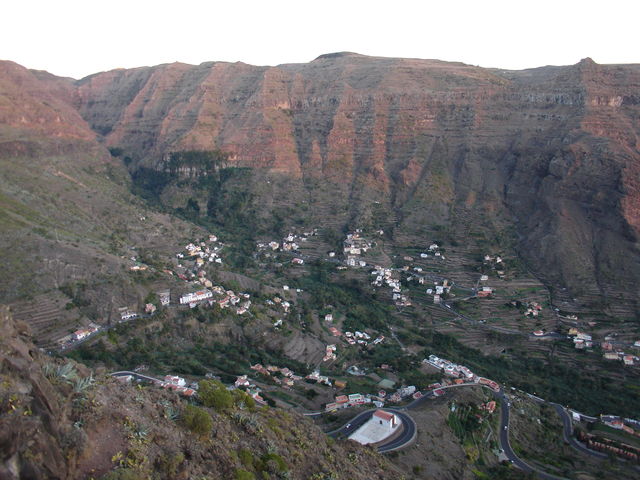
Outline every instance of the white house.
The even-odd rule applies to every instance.
[[[138,314],[129,310],[127,310],[122,312],[121,313],[121,319],[124,321],[132,319],[137,317],[139,315]]]
[[[166,375],[164,379],[165,382],[176,386],[181,387],[185,386],[186,382],[184,378],[177,376]]]
[[[377,424],[385,426],[389,430],[393,430],[397,425],[397,419],[395,414],[378,409],[374,412],[373,417]]]
[[[180,304],[187,304],[196,302],[208,299],[213,297],[212,292],[206,289],[194,292],[188,293],[180,297]]]

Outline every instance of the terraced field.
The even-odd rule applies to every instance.
[[[11,305],[11,310],[15,319],[23,321],[29,325],[38,346],[46,349],[56,346],[56,341],[81,327],[79,316],[77,309],[66,310],[69,299],[60,292],[55,291],[47,294],[40,295],[30,300],[25,300]]]

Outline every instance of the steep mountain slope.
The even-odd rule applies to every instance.
[[[71,105],[75,93],[72,81],[55,77],[44,72],[32,72],[11,62],[0,62],[0,246],[2,271],[11,273],[0,277],[0,298],[5,302],[78,282],[102,285],[102,298],[113,298],[106,304],[120,305],[127,297],[127,281],[105,282],[110,278],[119,275],[125,261],[121,258],[129,244],[163,246],[162,238],[180,238],[188,234],[189,228],[179,220],[150,212],[141,201],[130,193],[128,173],[120,160],[112,158],[104,146],[97,142],[95,134]],[[108,319],[109,308],[103,303],[98,314]]]
[[[255,196],[255,209],[294,208],[308,201],[312,218],[337,225],[370,223],[377,207],[398,233],[420,235],[432,225],[454,230],[483,218],[499,231],[515,223],[519,250],[538,274],[592,306],[609,309],[609,313],[630,316],[636,314],[640,271],[637,245],[638,225],[638,89],[640,69],[637,65],[601,66],[588,59],[573,66],[514,71],[491,70],[441,61],[368,57],[349,53],[324,55],[309,63],[263,67],[216,62],[193,66],[178,64],[107,72],[79,80],[74,102],[81,114],[108,145],[122,147],[134,160],[133,169],[141,165],[163,169],[169,151],[219,149],[230,153],[231,164],[261,169],[255,181],[241,184]],[[266,174],[279,176],[274,185],[265,185],[262,177]]]

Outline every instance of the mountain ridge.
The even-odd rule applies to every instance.
[[[361,221],[372,201],[379,201],[400,223],[397,228],[417,233],[426,220],[441,226],[450,225],[454,210],[513,219],[520,234],[519,249],[532,268],[556,287],[566,287],[586,303],[607,304],[613,296],[626,305],[630,315],[637,310],[639,269],[637,241],[640,225],[640,185],[638,181],[638,94],[640,65],[599,65],[588,58],[567,67],[543,67],[519,71],[490,69],[432,60],[373,57],[341,52],[321,56],[307,64],[285,64],[274,67],[258,67],[240,63],[208,62],[195,66],[178,63],[98,73],[72,83],[38,73],[49,94],[70,107],[71,123],[87,123],[104,145],[121,149],[132,159],[131,173],[143,166],[158,170],[171,151],[216,149],[228,152],[230,164],[289,179],[301,196],[321,197],[310,185],[319,182],[336,193],[330,201],[333,210],[347,209],[340,222]],[[78,111],[85,121],[73,119]],[[91,137],[83,125],[82,134]]]

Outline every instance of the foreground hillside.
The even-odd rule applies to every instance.
[[[351,479],[398,478],[399,474],[380,456],[352,442],[333,442],[308,420],[295,414],[264,407],[257,407],[246,398],[229,406],[199,407],[197,402],[181,400],[177,394],[152,387],[143,388],[121,383],[103,373],[89,371],[84,365],[54,360],[39,353],[30,340],[25,325],[15,323],[4,308],[0,314],[0,477],[4,479],[33,478],[88,478],[121,479],[156,478],[282,478]]]

